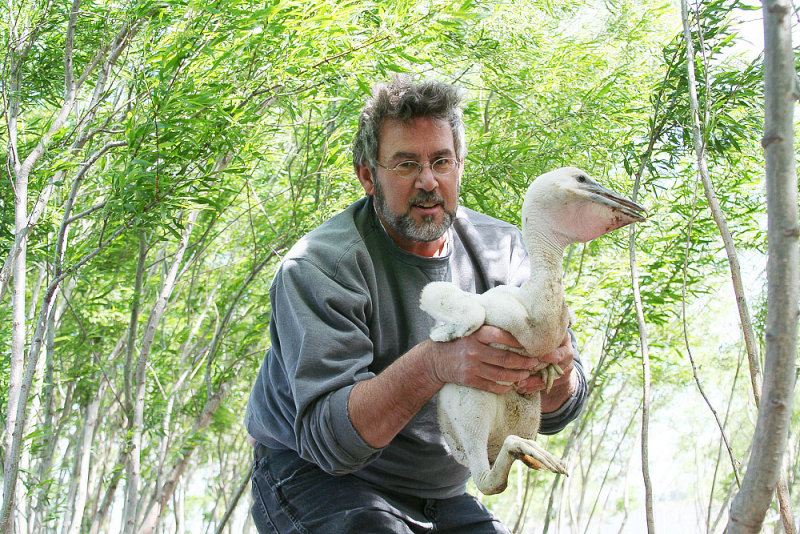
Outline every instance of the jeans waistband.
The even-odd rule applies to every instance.
[[[268,458],[272,451],[267,447],[261,443],[257,442],[254,447],[254,458],[257,462],[264,458]]]

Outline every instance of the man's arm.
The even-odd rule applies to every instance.
[[[554,383],[549,393],[542,391],[541,404],[541,411],[544,413],[554,412],[570,399],[578,389],[580,380],[579,375],[571,368],[569,374],[565,377],[559,378],[567,378],[561,383]]]
[[[445,383],[454,383],[473,387],[501,395],[512,388],[514,383],[527,378],[538,361],[513,352],[491,347],[490,342],[510,346],[519,346],[511,335],[497,327],[485,326],[468,336],[448,342],[435,342],[428,339],[417,345],[376,376],[359,382],[352,389],[348,402],[348,410],[351,422],[363,440],[374,448],[385,447]]]
[[[572,332],[568,330],[568,335],[561,347],[549,355],[541,359],[550,363],[558,363],[565,371],[565,375],[555,382],[550,394],[542,393],[542,417],[539,433],[548,435],[558,433],[569,423],[578,417],[584,406],[588,393],[587,383],[576,339]],[[542,390],[544,386],[540,377],[531,377],[530,382]]]

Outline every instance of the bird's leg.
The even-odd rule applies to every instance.
[[[546,469],[560,474],[569,475],[562,461],[548,452],[534,441],[510,434],[505,440],[502,447],[494,463],[491,468],[482,472],[476,477],[473,471],[473,478],[478,489],[483,493],[488,495],[502,492],[506,486],[510,469],[514,460],[519,459],[529,467],[535,469]]]
[[[540,375],[544,381],[546,386],[545,393],[549,393],[555,380],[564,374],[564,372],[558,364],[552,364],[541,362],[540,364],[534,367],[531,373],[533,375]],[[490,346],[517,353],[524,356],[528,356],[524,349],[517,348],[497,343],[489,343]]]
[[[549,393],[552,387],[553,383],[556,379],[564,374],[564,372],[558,364],[550,364],[541,371],[542,378],[545,382],[546,386],[545,393]]]
[[[446,384],[440,392],[438,397],[439,421],[441,429],[455,459],[469,468],[473,479],[477,482],[482,474],[490,469],[488,446],[491,431],[495,424],[496,396],[488,392],[453,384]]]
[[[549,393],[555,380],[564,374],[564,372],[558,364],[551,364],[543,362],[534,367],[531,374],[534,375],[539,375],[545,383],[545,392]]]

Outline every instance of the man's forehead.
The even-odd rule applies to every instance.
[[[427,128],[429,127],[435,129],[450,130],[450,124],[446,119],[432,116],[421,116],[417,117],[413,117],[407,120],[403,120],[392,118],[388,118],[384,119],[381,125],[381,130],[388,128],[392,128],[413,130],[419,128]]]
[[[417,156],[419,150],[424,149],[432,155],[438,155],[445,156],[454,154],[455,146],[452,131],[449,122],[443,119],[428,117],[417,117],[406,122],[393,119],[388,119],[383,122],[379,131],[379,151],[388,156],[397,157],[412,157]]]

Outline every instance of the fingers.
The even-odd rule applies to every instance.
[[[524,379],[530,375],[536,362],[530,358],[505,350],[480,344],[465,342],[461,350],[460,357],[466,373],[489,381],[511,383]]]
[[[484,325],[471,335],[463,339],[468,342],[478,342],[470,345],[468,350],[475,351],[473,356],[487,364],[505,369],[533,371],[540,362],[536,359],[531,358],[518,351],[523,348],[510,333],[494,326]]]
[[[435,373],[438,379],[443,382],[451,382],[501,394],[510,390],[515,382],[523,380],[529,376],[538,362],[530,358],[505,349],[493,347],[483,342],[512,341],[516,344],[513,339],[497,334],[500,330],[496,328],[497,332],[485,331],[448,342],[434,342],[437,350],[434,357]]]
[[[548,364],[556,364],[564,368],[565,365],[571,365],[571,363],[574,358],[574,350],[569,336],[567,333],[561,345],[553,351],[539,358],[542,362],[546,362]]]
[[[508,332],[497,327],[489,325],[484,325],[472,334],[480,342],[487,345],[492,344],[505,346],[519,349],[523,348],[516,339]]]
[[[476,376],[498,383],[510,385],[521,380],[523,380],[530,376],[531,372],[529,369],[519,368],[509,368],[504,366],[482,361],[477,369]]]
[[[565,332],[565,336],[560,346],[550,353],[539,358],[532,358],[522,353],[522,347],[511,334],[497,327],[485,325],[468,336],[440,344],[440,359],[436,364],[438,377],[444,382],[450,382],[477,388],[494,393],[501,394],[513,389],[523,394],[549,390],[569,382],[574,354],[569,334]],[[563,372],[562,376],[553,375],[546,380],[539,374],[551,364],[558,365]]]

